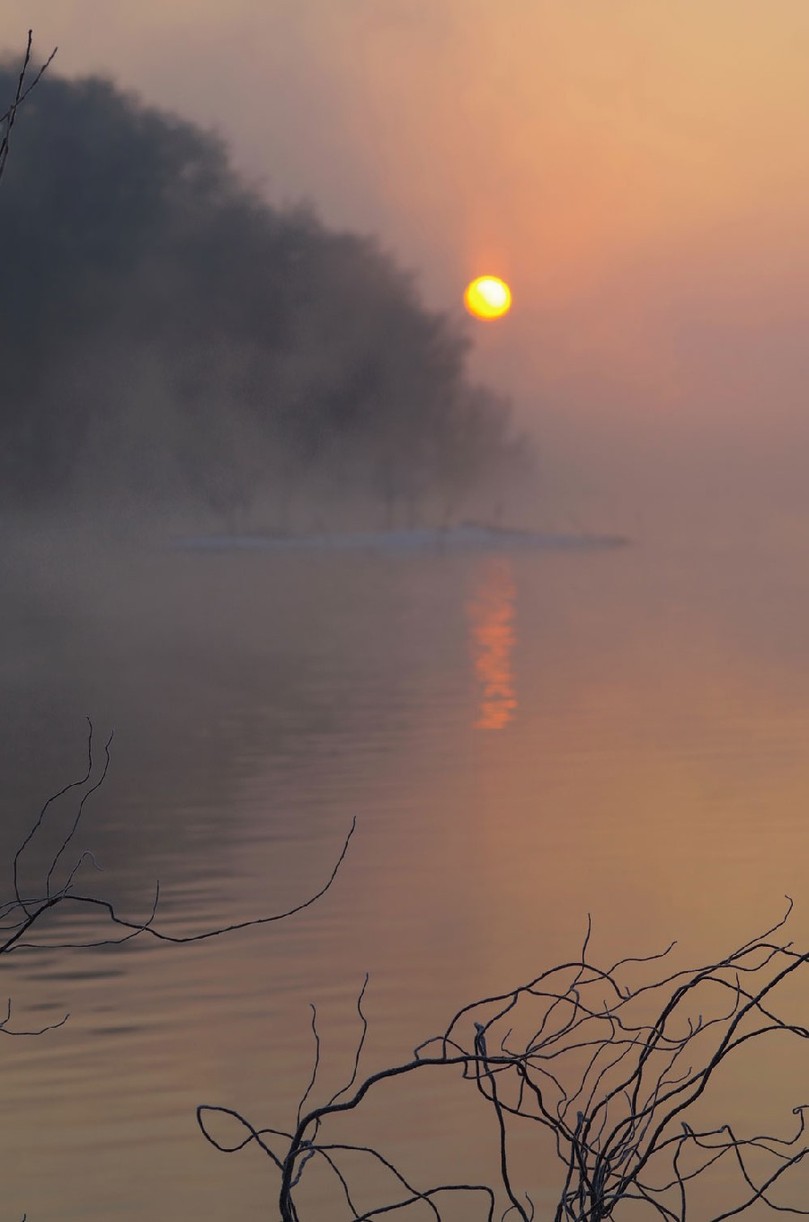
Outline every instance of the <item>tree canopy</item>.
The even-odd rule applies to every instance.
[[[525,460],[526,446],[509,428],[507,402],[466,377],[467,342],[448,316],[423,308],[411,277],[369,237],[329,230],[308,208],[274,208],[236,174],[220,139],[97,78],[67,80],[49,72],[25,101],[0,193],[3,269],[0,279],[0,494],[7,509],[127,504],[203,506],[234,522],[260,506],[283,519],[294,493],[385,505],[389,516],[402,509],[446,517],[471,489],[480,489]],[[0,97],[13,96],[16,69],[0,65]]]

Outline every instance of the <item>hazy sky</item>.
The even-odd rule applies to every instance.
[[[414,272],[429,303],[458,311],[466,278],[492,270],[512,281],[516,307],[507,322],[469,325],[478,341],[474,368],[514,396],[524,417],[537,425],[546,455],[548,496],[579,517],[645,518],[665,503],[669,515],[768,514],[793,530],[809,512],[809,342],[809,4],[801,0],[440,0],[86,0],[0,0],[5,46],[22,46],[30,23],[43,53],[56,43],[61,73],[103,72],[152,101],[219,130],[231,143],[238,166],[276,202],[309,198],[329,223],[372,232]]]

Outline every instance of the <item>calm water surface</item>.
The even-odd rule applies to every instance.
[[[113,951],[41,950],[4,959],[4,988],[22,1030],[71,1014],[66,1025],[43,1036],[2,1039],[3,1219],[220,1219],[275,1218],[276,1175],[257,1150],[219,1155],[198,1134],[193,1111],[200,1102],[236,1107],[256,1123],[289,1129],[313,1065],[309,1002],[317,1003],[322,1071],[314,1096],[323,1100],[348,1079],[357,1032],[356,995],[368,971],[366,1069],[402,1059],[465,1002],[520,982],[575,953],[592,912],[595,953],[606,959],[655,950],[677,937],[683,963],[722,953],[772,922],[788,893],[798,901],[791,936],[809,944],[809,567],[794,553],[636,548],[598,554],[310,555],[151,553],[64,556],[40,551],[29,567],[8,565],[0,664],[7,719],[2,745],[4,862],[48,795],[82,773],[86,713],[94,718],[99,742],[114,727],[111,774],[88,808],[81,838],[104,868],[86,883],[136,918],[146,916],[159,877],[163,928],[183,933],[282,910],[318,890],[355,816],[357,832],[334,886],[318,904],[286,922],[179,949],[141,942]],[[495,1150],[492,1120],[459,1081],[425,1080],[382,1090],[356,1121],[355,1134],[382,1145],[423,1184],[489,1169]],[[742,1120],[788,1128],[790,1107],[809,1098],[809,1071],[773,1044],[763,1069],[729,1068],[717,1085],[718,1106]],[[552,1161],[530,1152],[527,1135],[518,1153],[541,1207],[559,1179]],[[324,1180],[312,1174],[306,1219],[331,1222],[344,1216]],[[46,935],[62,941],[95,932],[63,912]],[[58,806],[53,838],[75,807]],[[791,998],[805,1023],[809,994]]]

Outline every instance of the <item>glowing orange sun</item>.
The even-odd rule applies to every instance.
[[[511,309],[512,295],[509,286],[499,277],[486,275],[475,278],[467,287],[464,294],[464,303],[469,313],[479,319],[488,321],[502,317]]]

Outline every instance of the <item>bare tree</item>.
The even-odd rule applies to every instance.
[[[38,69],[32,69],[31,63],[33,40],[33,31],[29,29],[26,47],[18,79],[14,98],[6,111],[0,117],[0,177],[2,177],[8,155],[11,133],[16,120],[18,109],[45,72],[56,54],[57,47],[53,49],[48,58]]]
[[[527,1222],[536,1214],[530,1193],[548,1185],[517,1186],[511,1155],[514,1125],[532,1121],[547,1158],[536,1166],[560,1165],[554,1222],[600,1222],[637,1215],[637,1205],[667,1222],[686,1222],[697,1190],[708,1188],[712,1171],[736,1172],[737,1196],[709,1218],[716,1222],[741,1214],[752,1207],[801,1215],[809,1212],[778,1198],[784,1176],[806,1157],[805,1102],[794,1107],[792,1131],[785,1135],[745,1135],[729,1124],[699,1124],[697,1107],[720,1066],[769,1036],[809,1040],[809,1030],[774,1013],[774,995],[809,959],[780,936],[792,908],[792,901],[783,920],[722,958],[699,968],[659,973],[674,944],[659,954],[599,966],[589,957],[590,926],[579,958],[550,969],[512,991],[471,1003],[456,1013],[443,1033],[418,1046],[410,1060],[371,1075],[356,1085],[367,1026],[362,1007],[365,985],[357,1003],[362,1028],[349,1083],[321,1105],[304,1109],[316,1086],[321,1049],[313,1008],[314,1069],[291,1130],[258,1127],[228,1107],[202,1105],[196,1110],[199,1127],[208,1142],[229,1153],[256,1143],[273,1164],[279,1177],[279,1216],[283,1222],[300,1222],[296,1192],[309,1165],[317,1158],[331,1170],[342,1215],[357,1222],[417,1206],[441,1220],[440,1200],[460,1194],[480,1199],[481,1218],[515,1216]],[[482,1096],[492,1112],[499,1157],[499,1183],[414,1186],[387,1155],[370,1145],[353,1145],[329,1140],[329,1120],[357,1108],[381,1084],[425,1070],[456,1072]],[[349,1172],[359,1153],[391,1175],[391,1196],[370,1208],[359,1208]],[[228,1143],[210,1131],[216,1115],[238,1125],[236,1138]],[[708,1222],[704,1194],[697,1215]]]

